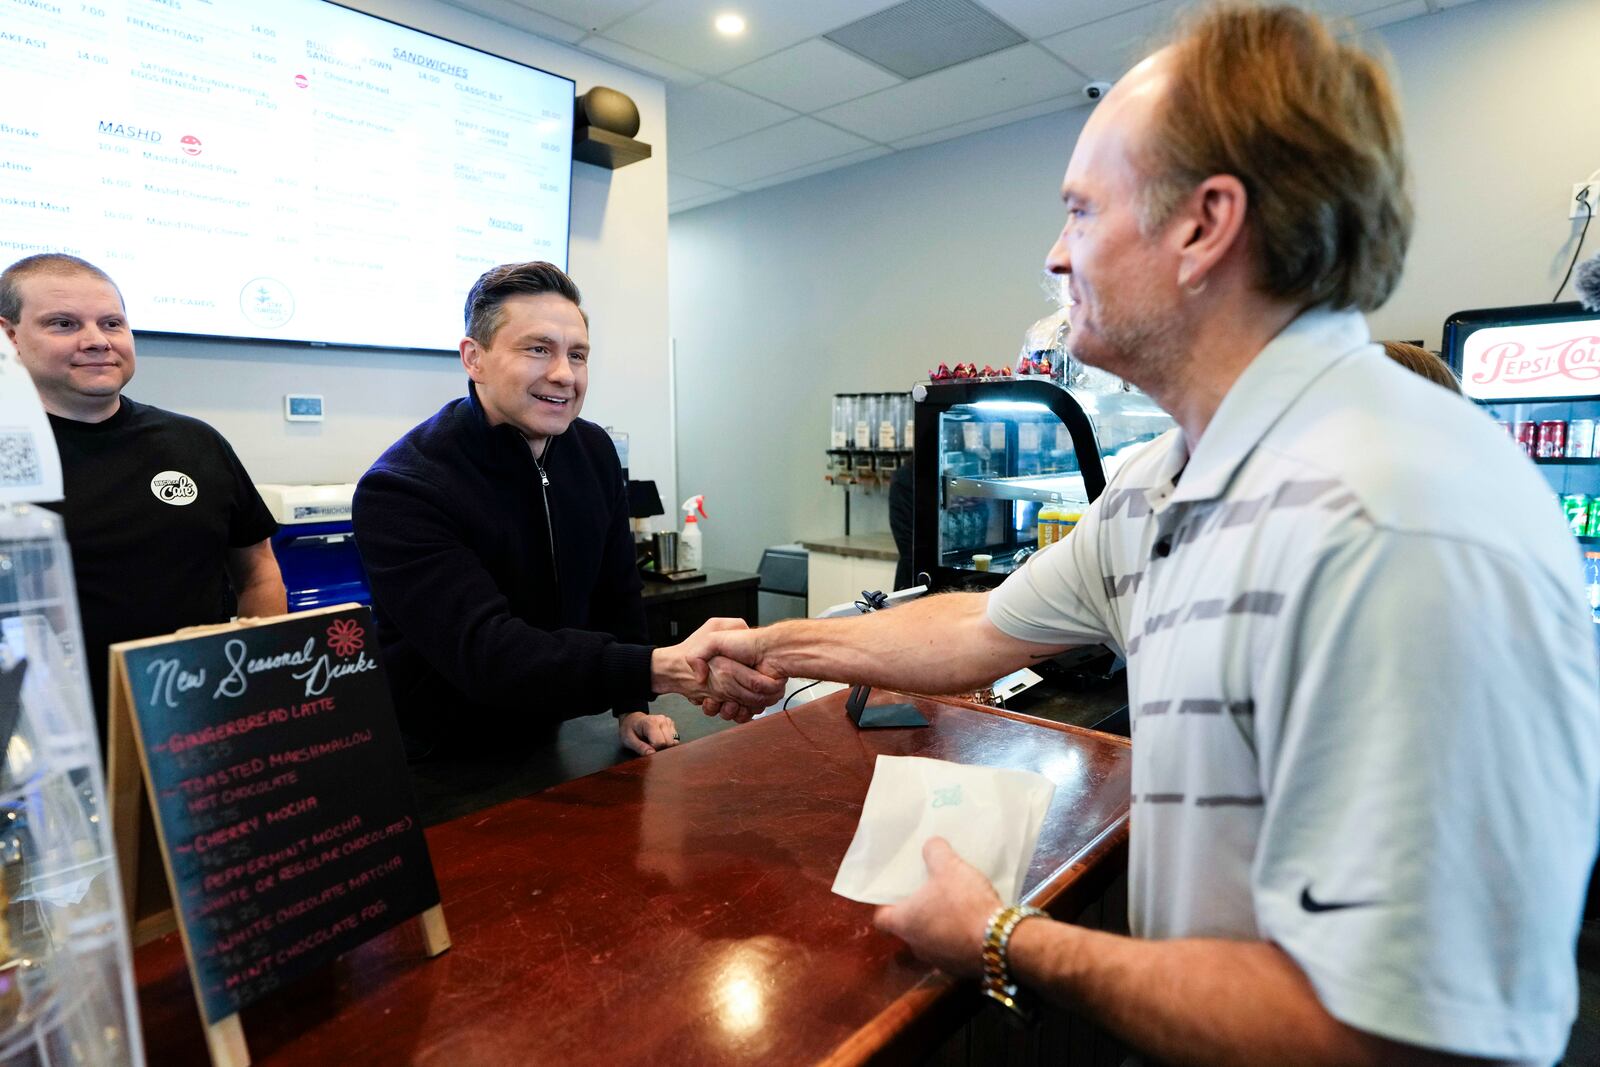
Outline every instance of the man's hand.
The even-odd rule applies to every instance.
[[[703,657],[691,663],[706,683],[710,693],[700,701],[705,715],[743,723],[762,709],[748,707],[736,699],[729,699],[723,695],[727,690],[727,680],[746,667],[779,681],[779,693],[761,707],[768,706],[782,696],[783,672],[766,660],[762,642],[763,631],[732,627],[696,634],[705,637],[700,649]]]
[[[677,692],[700,704],[713,699],[737,708],[737,713],[730,717],[743,722],[782,697],[784,682],[731,659],[717,659],[718,650],[717,635],[749,629],[742,619],[711,619],[679,645],[655,649],[652,655],[652,687],[655,692]]]
[[[905,941],[919,957],[955,977],[979,977],[982,973],[982,950],[986,924],[1002,903],[986,876],[960,858],[944,838],[933,837],[923,847],[923,858],[929,872],[928,882],[901,903],[879,908],[875,916],[876,927]]]
[[[649,755],[660,749],[676,746],[680,742],[676,725],[669,716],[636,711],[629,713],[618,720],[619,741],[623,746],[640,755]]]

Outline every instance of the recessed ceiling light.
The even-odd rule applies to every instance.
[[[734,13],[724,13],[717,16],[714,22],[714,26],[718,32],[726,36],[736,36],[742,34],[746,28],[746,21],[741,15]]]

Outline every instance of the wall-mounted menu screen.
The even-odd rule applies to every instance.
[[[533,258],[567,264],[574,84],[569,80],[318,0],[0,0],[0,266],[37,251],[66,251],[101,265],[121,285],[135,330],[417,349],[453,349],[461,334],[461,306],[470,283],[490,265]]]

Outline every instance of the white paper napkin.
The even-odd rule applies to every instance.
[[[962,858],[986,875],[1004,902],[1017,901],[1055,788],[1052,780],[1030,771],[965,765],[927,758],[879,755],[856,833],[841,864],[832,889],[837,894],[868,904],[894,904],[918,890],[929,876],[921,855],[924,842],[935,836],[944,837]]]

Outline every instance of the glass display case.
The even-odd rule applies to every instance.
[[[1126,454],[1172,428],[1172,419],[1144,394],[1108,375],[1082,368],[1065,383],[1034,376],[933,381],[915,387],[915,508],[913,564],[920,583],[924,573],[933,589],[993,586],[1023,563],[1032,552],[1066,535],[1086,506],[1098,497]]]
[[[118,1065],[143,1063],[125,919],[104,799],[106,795],[85,673],[69,551],[58,515],[26,504],[0,505],[0,824],[0,1063],[23,1065]]]
[[[1460,377],[1464,394],[1487,410],[1538,466],[1567,515],[1569,525],[1584,554],[1583,591],[1596,623],[1600,624],[1600,442],[1600,314],[1586,311],[1578,302],[1459,311],[1446,320],[1443,331],[1443,355]]]

